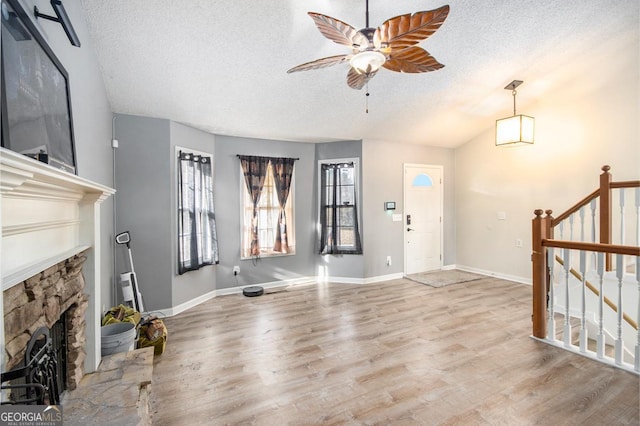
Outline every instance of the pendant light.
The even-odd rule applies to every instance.
[[[519,80],[514,80],[503,89],[512,90],[513,100],[513,116],[496,120],[496,146],[516,146],[530,144],[534,144],[534,118],[526,115],[516,115],[516,88],[524,82]]]

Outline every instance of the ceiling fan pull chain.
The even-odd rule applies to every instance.
[[[368,101],[370,94],[368,90],[368,82],[366,85],[366,95],[365,100],[366,114],[370,113],[369,112],[368,105]]]

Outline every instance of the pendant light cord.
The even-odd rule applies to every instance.
[[[516,95],[517,93],[515,89],[514,88],[512,92],[513,98],[513,110],[514,112],[513,114],[515,117],[516,113]]]

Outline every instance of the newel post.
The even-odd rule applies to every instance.
[[[532,329],[533,336],[542,339],[546,338],[547,330],[547,317],[548,273],[546,254],[546,249],[541,242],[551,236],[551,210],[547,210],[547,216],[542,218],[543,210],[539,209],[534,211],[535,217],[532,221],[532,253],[531,257],[532,263]]]
[[[605,244],[612,244],[612,226],[611,222],[612,214],[611,191],[611,186],[612,176],[609,172],[611,166],[605,165],[600,169],[604,172],[600,176],[600,186],[599,190],[600,202],[599,220],[600,238],[600,243]],[[605,254],[606,271],[611,271],[612,269],[611,254]]]

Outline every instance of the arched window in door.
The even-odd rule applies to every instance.
[[[417,187],[429,187],[433,186],[433,182],[432,179],[426,174],[422,173],[417,175],[414,179],[412,183],[412,186]]]

